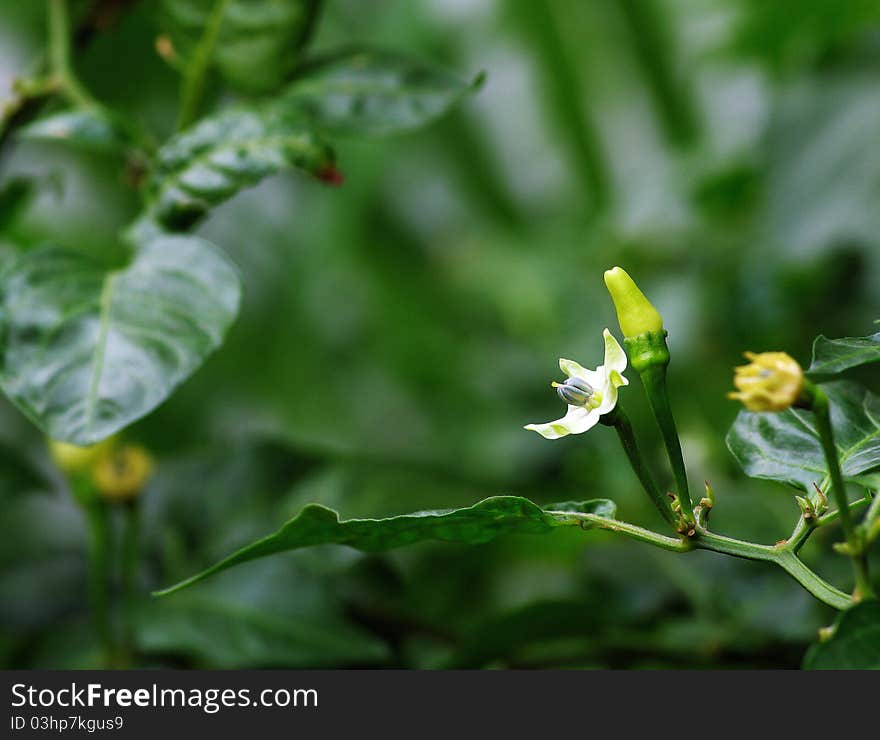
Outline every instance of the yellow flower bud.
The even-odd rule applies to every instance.
[[[68,475],[79,475],[89,472],[96,461],[110,452],[114,444],[114,438],[109,438],[94,445],[83,447],[53,440],[48,440],[48,446],[51,459],[60,470]]]
[[[620,327],[625,337],[634,337],[650,332],[663,332],[663,321],[659,313],[649,301],[627,273],[620,266],[604,272],[604,280],[615,306]]]
[[[104,498],[113,501],[129,500],[136,497],[144,487],[152,474],[153,468],[152,456],[141,446],[128,445],[119,450],[104,456],[98,461],[93,470],[93,482]]]
[[[797,402],[802,393],[804,385],[804,377],[802,368],[794,359],[784,352],[767,352],[758,354],[746,351],[745,356],[751,364],[735,367],[734,384],[738,391],[728,393],[728,398],[741,401],[748,410],[755,412],[773,412],[784,411]]]

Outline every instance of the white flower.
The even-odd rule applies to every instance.
[[[559,359],[559,366],[568,378],[563,384],[553,383],[560,397],[568,403],[568,411],[564,417],[547,423],[525,425],[524,429],[536,431],[547,439],[556,439],[571,434],[584,433],[598,423],[600,416],[608,413],[616,406],[619,386],[628,385],[628,381],[622,374],[628,364],[626,354],[609,330],[605,329],[603,333],[605,348],[604,364],[591,371],[571,360]]]

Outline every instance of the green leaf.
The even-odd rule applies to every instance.
[[[386,135],[415,129],[443,115],[466,94],[482,83],[480,76],[472,84],[441,68],[395,54],[376,50],[352,50],[339,53],[310,64],[288,88],[288,98],[296,103],[318,128],[334,133],[362,135]]]
[[[821,335],[816,338],[813,347],[813,357],[812,362],[807,372],[812,375],[827,375],[839,373],[851,368],[870,363],[880,361],[880,332],[864,337],[851,337],[836,339],[829,339]]]
[[[131,135],[121,123],[97,111],[90,109],[77,109],[58,113],[37,120],[20,130],[17,136],[30,140],[56,140],[89,149],[111,151],[127,148],[132,145],[133,140]]]
[[[110,435],[154,409],[216,349],[237,313],[240,289],[238,276],[233,266],[204,239],[168,236],[146,242],[127,268],[107,273],[83,255],[52,247],[29,252],[16,259],[0,275],[0,385],[13,402],[50,437],[78,445],[90,445]]]
[[[880,670],[880,602],[875,600],[863,602],[849,609],[841,614],[836,624],[833,636],[827,641],[813,645],[806,654],[803,667],[809,670]]]
[[[158,152],[156,166],[148,187],[148,216],[170,231],[190,228],[211,208],[223,202],[242,189],[255,184],[266,176],[290,167],[303,169],[321,178],[332,180],[336,175],[333,151],[318,139],[287,106],[275,104],[256,110],[234,110],[204,119],[194,127],[172,138]]]
[[[781,413],[756,413],[740,411],[727,436],[727,445],[749,477],[780,481],[812,493],[814,483],[823,488],[827,486],[827,470],[811,412],[800,409],[790,409]],[[822,385],[830,400],[832,422],[844,479],[866,486],[876,485],[880,464],[880,398],[854,383],[844,380]]]
[[[248,92],[268,92],[278,87],[292,71],[299,58],[299,52],[307,42],[313,30],[320,4],[320,0],[231,0],[225,3],[217,41],[213,50],[212,63],[229,85]],[[176,66],[187,66],[191,61],[217,4],[217,0],[162,0],[160,22],[169,35],[177,59]]]
[[[310,504],[275,533],[247,545],[204,571],[156,594],[166,595],[187,587],[209,576],[245,562],[292,550],[326,544],[343,544],[365,552],[380,552],[428,540],[437,540],[470,544],[481,544],[507,534],[543,534],[561,526],[581,526],[589,529],[589,522],[569,514],[576,513],[589,513],[612,518],[616,509],[614,503],[605,499],[559,504],[563,509],[543,508],[525,498],[514,496],[498,496],[486,499],[470,507],[454,510],[427,511],[381,519],[341,520],[336,512],[322,505]]]

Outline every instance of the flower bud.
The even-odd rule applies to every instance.
[[[635,337],[646,333],[663,331],[663,321],[659,313],[649,301],[627,273],[620,266],[604,272],[604,281],[614,303],[620,327],[625,337]]]
[[[804,389],[804,377],[802,368],[794,359],[784,352],[767,352],[758,354],[746,351],[745,357],[750,360],[749,364],[735,368],[734,384],[738,391],[728,393],[728,398],[741,401],[748,410],[755,412],[777,412],[786,410],[797,403],[801,397]]]
[[[80,475],[88,472],[100,457],[107,455],[114,445],[114,440],[111,438],[90,446],[83,447],[49,439],[48,444],[49,453],[52,460],[61,471],[68,475]]]
[[[153,469],[152,457],[142,446],[128,445],[119,450],[101,458],[94,467],[92,474],[94,484],[105,499],[112,501],[123,501],[135,498],[142,490],[151,476]]]

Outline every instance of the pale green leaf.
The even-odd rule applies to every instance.
[[[325,544],[342,544],[367,552],[380,552],[428,540],[477,544],[485,543],[507,534],[543,534],[561,526],[590,526],[586,520],[570,515],[576,513],[589,513],[612,518],[616,510],[613,502],[603,499],[580,502],[567,502],[543,508],[525,498],[514,496],[498,496],[486,499],[470,507],[454,510],[426,511],[380,519],[340,520],[336,512],[322,505],[310,504],[275,533],[249,544],[200,573],[159,593],[163,595],[172,593],[234,566],[278,553]]]
[[[108,436],[153,410],[219,346],[238,309],[240,286],[236,270],[209,242],[195,238],[165,236],[146,243],[126,268],[106,273],[82,254],[51,247],[29,252],[14,260],[0,275],[0,328],[3,340],[0,349],[0,384],[9,398],[51,438],[85,446]]]
[[[442,68],[392,53],[375,50],[353,50],[339,53],[314,62],[304,69],[290,86],[287,95],[318,128],[335,133],[361,135],[387,135],[415,129],[428,123],[443,115],[466,94],[480,84],[480,77],[473,84]]]
[[[132,145],[132,136],[121,123],[95,110],[89,109],[77,109],[57,113],[37,120],[18,131],[18,136],[25,139],[42,141],[51,140],[60,141],[84,148],[110,151],[122,149]]]
[[[825,488],[828,473],[811,412],[800,409],[790,409],[780,413],[756,413],[740,411],[727,436],[727,445],[747,474],[752,477],[783,482],[812,493],[814,483]],[[844,479],[866,486],[875,485],[880,467],[880,398],[855,383],[840,381],[822,385],[830,400],[832,423]]]
[[[268,92],[278,87],[292,71],[299,58],[299,53],[311,34],[320,4],[319,0],[229,0],[224,3],[217,41],[212,51],[211,63],[231,86],[250,92]],[[189,64],[217,5],[217,0],[161,0],[160,23],[170,37],[176,58],[175,65],[183,68]]]
[[[821,335],[816,338],[813,347],[813,360],[807,372],[813,375],[827,375],[839,373],[851,368],[866,364],[880,361],[880,332],[864,337],[849,337],[837,339],[829,339]]]
[[[274,104],[255,110],[233,110],[203,119],[194,127],[172,138],[159,150],[155,167],[148,186],[148,217],[169,230],[188,229],[212,207],[226,200],[243,188],[254,185],[266,176],[291,167],[299,168],[326,179],[333,179],[333,151],[320,141],[286,105]]]

